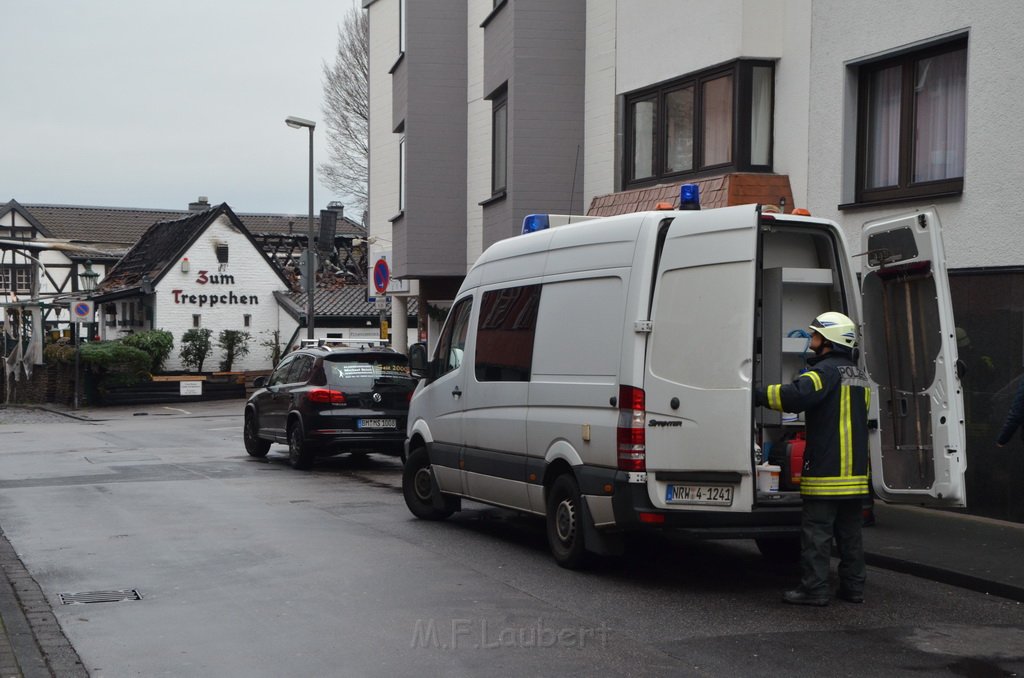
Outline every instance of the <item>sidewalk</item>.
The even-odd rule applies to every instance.
[[[1002,597],[1024,602],[1024,524],[997,520],[947,511],[875,502],[877,524],[863,530],[867,564]]]

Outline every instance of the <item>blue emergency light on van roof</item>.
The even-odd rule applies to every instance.
[[[699,188],[697,184],[682,184],[680,188],[680,195],[679,210],[700,210]]]
[[[549,219],[547,214],[532,214],[526,216],[523,221],[521,234],[525,234],[547,229],[549,228]]]

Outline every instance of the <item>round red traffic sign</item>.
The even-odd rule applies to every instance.
[[[386,259],[382,258],[375,263],[373,270],[373,281],[376,292],[381,295],[386,294],[390,279],[390,271]]]

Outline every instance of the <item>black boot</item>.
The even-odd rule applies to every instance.
[[[829,598],[824,596],[816,596],[809,594],[799,588],[793,590],[785,591],[782,598],[785,603],[797,605],[826,606],[829,604]]]

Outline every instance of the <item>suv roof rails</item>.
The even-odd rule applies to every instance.
[[[368,338],[364,339],[350,338],[346,339],[328,338],[318,338],[314,339],[304,339],[300,340],[300,348],[318,348],[331,349],[342,348],[367,349],[371,348],[391,350],[388,340],[382,339],[372,339]]]

